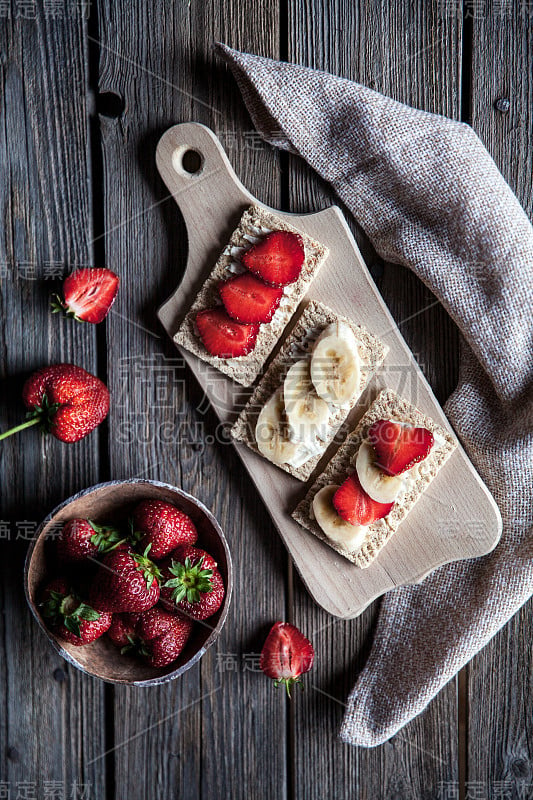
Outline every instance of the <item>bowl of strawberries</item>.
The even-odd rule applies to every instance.
[[[135,479],[103,483],[89,488],[68,499],[49,514],[39,527],[25,561],[25,595],[36,619],[62,657],[85,673],[113,683],[146,686],[155,685],[177,678],[197,662],[217,638],[226,618],[232,591],[232,562],[226,539],[215,518],[200,501],[176,487],[152,480]]]

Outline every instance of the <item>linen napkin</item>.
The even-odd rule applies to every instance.
[[[327,73],[238,52],[218,43],[217,50],[231,68],[256,128],[269,143],[300,155],[335,189],[383,259],[410,267],[434,293],[463,332],[459,384],[444,408],[450,421],[501,510],[504,526],[502,539],[491,555],[440,567],[421,584],[392,590],[383,599],[370,656],[348,699],[340,736],[348,743],[370,747],[384,742],[427,706],[428,702],[499,630],[533,593],[533,226],[476,134],[465,124],[405,106],[363,86]]]

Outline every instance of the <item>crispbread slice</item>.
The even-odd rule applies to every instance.
[[[238,225],[196,298],[174,336],[174,341],[244,386],[251,386],[260,372],[280,336],[292,317],[328,254],[328,248],[292,226],[283,219],[256,205],[252,205],[244,212]],[[302,237],[305,253],[305,259],[300,276],[296,281],[285,288],[282,300],[271,321],[261,325],[253,351],[247,355],[229,359],[214,357],[207,351],[198,335],[195,323],[196,314],[201,310],[221,304],[217,286],[220,281],[245,270],[238,260],[241,254],[262,236],[274,230],[284,230],[297,233]]]
[[[388,541],[457,446],[457,441],[450,433],[421,412],[413,405],[391,390],[383,390],[375,401],[311,487],[306,495],[291,515],[296,521],[353,563],[362,568],[368,567]],[[388,516],[371,524],[363,544],[356,552],[348,553],[328,539],[312,516],[312,502],[316,493],[326,485],[340,484],[355,471],[355,458],[361,442],[366,439],[371,425],[381,419],[389,419],[424,427],[441,438],[424,460],[412,468],[416,475],[413,485],[397,500]]]
[[[267,401],[282,383],[291,365],[305,357],[309,358],[315,341],[327,325],[339,321],[346,323],[353,331],[359,343],[359,352],[362,363],[359,392],[354,404],[367,385],[374,373],[382,363],[389,349],[362,326],[356,324],[317,301],[310,301],[302,313],[291,333],[274,359],[233,426],[231,433],[236,440],[244,442],[255,452],[259,452],[256,442],[255,431],[258,415]],[[328,436],[319,452],[299,467],[287,465],[275,465],[304,482],[309,478],[353,407],[347,408],[339,407],[331,414],[328,429]]]

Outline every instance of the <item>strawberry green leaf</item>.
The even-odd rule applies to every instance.
[[[128,537],[133,545],[138,544],[142,539],[145,534],[141,531],[136,531],[135,529],[134,520],[131,516],[128,521],[129,534]]]
[[[135,636],[131,634],[127,634],[127,639],[129,643],[122,647],[120,651],[122,655],[130,653],[140,654],[141,648],[141,641]]]
[[[60,313],[66,311],[66,305],[62,299],[59,294],[53,294],[51,297],[51,307],[52,313]]]
[[[50,432],[53,426],[55,414],[62,404],[58,403],[50,404],[46,394],[43,394],[40,404],[36,404],[33,411],[28,411],[26,415],[26,420],[38,420],[40,429],[45,432]]]
[[[136,563],[136,569],[141,572],[142,572],[147,584],[147,589],[150,589],[155,579],[159,582],[162,580],[162,571],[147,557],[152,544],[149,544],[142,555],[138,554],[133,554],[133,558]]]
[[[274,681],[274,686],[277,688],[282,683],[285,687],[288,698],[291,699],[291,689],[293,685],[299,685],[303,691],[304,685],[300,678],[289,677],[287,678],[281,678]]]
[[[184,563],[172,561],[169,572],[174,577],[167,580],[164,586],[173,589],[171,596],[174,602],[178,603],[186,598],[189,603],[193,604],[201,601],[201,595],[212,591],[212,581],[213,571],[210,569],[202,569],[204,558],[203,556],[193,565],[189,557],[186,558]]]
[[[91,543],[98,548],[99,553],[107,553],[113,551],[118,545],[127,541],[127,538],[122,536],[121,532],[115,527],[108,525],[99,525],[90,520],[86,520],[95,532],[90,539]]]
[[[90,606],[86,604],[82,603],[74,613],[73,616],[86,621],[95,621],[100,619],[101,614]]]
[[[80,623],[78,619],[73,615],[71,616],[65,617],[63,623],[66,629],[78,637],[81,637]]]

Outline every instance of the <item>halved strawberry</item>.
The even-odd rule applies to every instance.
[[[267,285],[261,280],[248,273],[244,273],[221,283],[219,287],[219,291],[225,307],[230,317],[242,323],[266,323],[270,321],[283,296],[283,289]]]
[[[282,287],[294,282],[300,275],[305,256],[303,241],[300,235],[289,231],[275,231],[265,236],[261,241],[254,245],[242,255],[241,260],[246,268],[258,276],[266,283],[276,287]]]
[[[386,516],[392,509],[393,503],[380,503],[374,500],[364,491],[359,480],[357,473],[353,473],[340,487],[333,496],[333,504],[340,517],[350,524],[367,526],[373,522]]]
[[[425,428],[387,420],[378,420],[369,430],[368,438],[376,453],[376,465],[388,475],[398,475],[406,471],[416,463],[427,457],[434,443],[433,434]]]
[[[51,302],[54,313],[62,311],[79,321],[98,323],[104,319],[115,299],[119,285],[119,278],[114,272],[105,268],[81,268],[74,272],[65,279],[63,286],[63,298],[56,294]]]
[[[306,673],[312,668],[314,660],[314,649],[311,643],[298,628],[289,623],[283,622],[277,622],[272,627],[262,648],[259,665],[262,671],[270,678],[274,680],[276,687],[281,684],[285,686],[289,699],[292,685],[300,682],[300,676]]]
[[[218,308],[200,311],[196,317],[196,322],[203,344],[211,355],[223,358],[231,358],[245,355],[253,350],[259,329],[259,324],[241,324],[232,319],[225,310]]]

